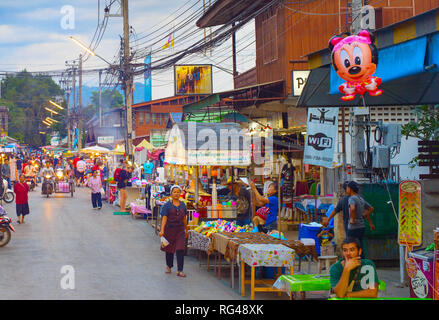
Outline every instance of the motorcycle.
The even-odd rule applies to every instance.
[[[28,184],[30,191],[33,191],[34,190],[36,186],[35,179],[36,178],[32,177],[28,176],[30,177],[26,177],[26,183]]]
[[[3,179],[3,188],[1,193],[0,194],[0,200],[7,202],[5,203],[10,203],[14,201],[15,200],[15,196],[14,192],[10,189],[8,188],[8,184],[7,180]]]
[[[54,191],[54,187],[52,177],[51,175],[45,175],[44,178],[42,185],[42,194],[47,196],[46,197],[48,198],[50,194],[52,194]]]
[[[11,218],[6,216],[6,214],[5,210],[1,207],[0,208],[0,247],[6,246],[9,242],[11,238],[11,231],[15,232],[15,230],[13,226],[12,225],[12,220]]]

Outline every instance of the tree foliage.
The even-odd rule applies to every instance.
[[[409,136],[417,138],[424,141],[435,140],[439,140],[439,110],[438,106],[429,106],[425,105],[416,107],[415,112],[417,115],[418,120],[415,122],[411,122],[402,126],[401,132],[407,139]],[[418,164],[419,160],[418,155],[409,162],[410,167],[413,168]]]
[[[8,135],[19,140],[21,142],[36,147],[44,145],[46,142],[43,137],[39,132],[46,129],[46,126],[41,122],[47,117],[52,115],[44,108],[51,106],[48,101],[58,96],[63,96],[61,88],[49,77],[40,75],[33,76],[25,70],[13,76],[7,76],[2,82],[2,95],[1,104],[6,105],[9,109],[9,130]],[[65,111],[53,117],[60,122],[56,127],[61,131],[64,126],[65,129]],[[52,130],[58,130],[53,128]]]

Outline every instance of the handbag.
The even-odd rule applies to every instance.
[[[256,215],[261,218],[265,220],[266,220],[268,215],[269,215],[270,211],[270,209],[268,207],[264,206],[260,208],[255,212],[255,216]]]

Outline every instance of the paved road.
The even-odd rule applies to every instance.
[[[30,193],[30,215],[26,217],[26,223],[21,225],[14,223],[16,230],[11,241],[6,247],[0,248],[0,287],[1,299],[190,299],[241,299],[240,295],[228,287],[226,282],[219,281],[211,274],[199,268],[197,259],[190,257],[185,258],[185,272],[188,278],[180,278],[175,275],[176,263],[172,274],[167,276],[164,272],[165,261],[164,254],[159,249],[159,240],[150,225],[140,219],[134,220],[129,216],[113,216],[113,206],[106,204],[100,212],[92,210],[89,191],[84,188],[78,188],[73,199],[67,194],[58,194],[48,199],[42,197],[39,189]],[[66,290],[61,288],[61,279],[65,276],[61,272],[61,268],[66,265],[72,265],[75,271],[75,290]],[[16,221],[15,204],[5,204],[8,215]]]

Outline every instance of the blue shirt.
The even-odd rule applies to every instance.
[[[268,202],[265,206],[269,208],[270,210],[270,212],[268,216],[267,215],[266,224],[264,225],[268,225],[271,223],[276,221],[279,209],[279,202],[278,197],[274,196],[270,196],[269,198],[268,196],[269,204]]]
[[[147,174],[152,174],[153,168],[154,168],[154,164],[151,162],[147,163],[144,163],[143,165],[144,173]]]

